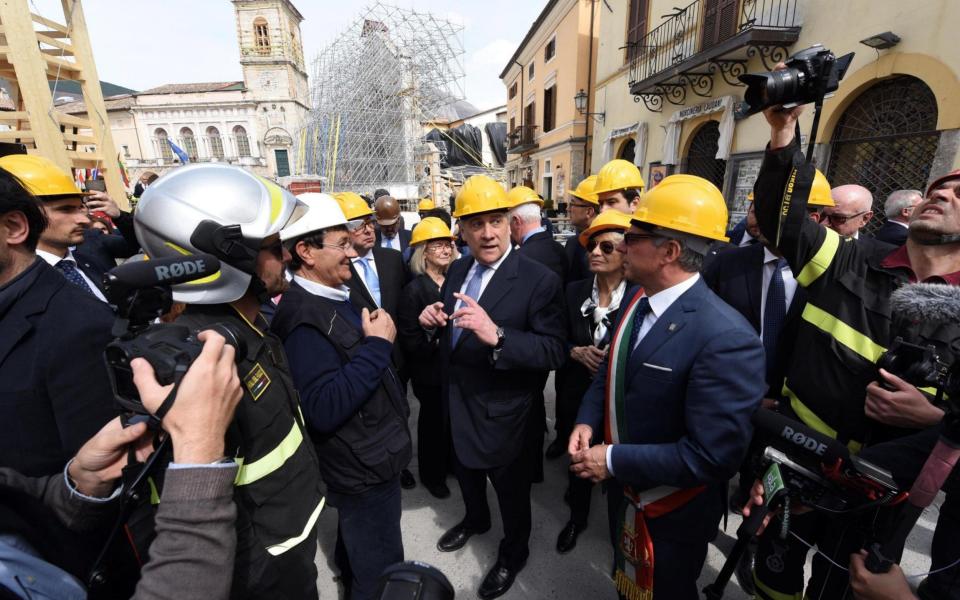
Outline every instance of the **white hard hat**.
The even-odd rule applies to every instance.
[[[280,233],[281,241],[286,242],[297,239],[308,234],[339,226],[348,226],[348,222],[338,202],[330,195],[323,193],[305,193],[297,196],[298,200],[307,206],[308,210],[304,216],[284,229]]]

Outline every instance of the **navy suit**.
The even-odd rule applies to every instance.
[[[116,259],[123,258],[128,258],[140,251],[140,246],[135,234],[133,218],[130,213],[123,212],[113,220],[117,230],[112,234],[104,234],[98,230],[90,228],[85,231],[83,242],[74,249],[73,253],[84,272],[99,285],[103,274],[116,266]],[[99,273],[98,277],[94,278],[91,273]],[[84,268],[84,263],[90,266]]]
[[[608,498],[611,510],[611,527],[619,517],[621,502],[625,501],[620,486],[628,484],[638,491],[665,485],[681,488],[708,487],[680,508],[647,522],[655,553],[654,598],[697,599],[696,579],[704,563],[708,542],[715,537],[719,521],[725,509],[726,482],[739,468],[752,434],[750,419],[764,393],[764,355],[761,341],[747,321],[721,300],[700,279],[660,316],[632,353],[626,366],[625,401],[626,436],[632,443],[612,446],[611,459],[615,479],[609,483]],[[576,422],[592,426],[596,442],[604,423],[607,360],[604,360],[582,403]],[[636,287],[624,294],[624,308],[640,291]],[[625,312],[618,314],[617,325]]]
[[[764,247],[759,243],[719,253],[709,267],[704,270],[703,276],[706,283],[719,297],[745,317],[759,336],[762,328],[761,308],[763,288]],[[775,364],[767,364],[766,379],[769,388],[766,397],[777,398],[781,395],[786,366],[790,358],[797,325],[806,302],[806,289],[798,285],[788,310],[778,339]]]
[[[15,298],[2,298],[11,288],[0,290],[0,373],[0,466],[12,468],[29,477],[58,473],[82,445],[116,414],[102,353],[111,339],[112,313],[108,306],[70,283],[56,270],[40,258],[22,277],[30,278],[29,286]]]
[[[350,301],[359,313],[366,307],[371,313],[378,308],[382,308],[388,313],[396,325],[398,318],[398,311],[401,295],[406,282],[406,267],[399,252],[375,245],[372,250],[380,285],[381,303],[379,307],[367,287],[363,277],[362,268],[358,268],[351,262],[351,279],[345,282],[346,286],[350,288]],[[404,358],[398,343],[392,350],[394,363],[404,381],[406,380],[404,369]]]
[[[399,237],[400,247],[399,251],[403,254],[406,254],[411,237],[411,231],[401,228],[397,232],[397,237]],[[376,240],[375,245],[378,247],[382,247],[381,231],[377,228],[376,233]]]
[[[874,239],[896,246],[901,246],[906,243],[908,235],[908,228],[888,220],[884,224],[874,235]]]
[[[489,475],[497,492],[504,524],[505,537],[500,544],[499,558],[511,569],[521,569],[529,553],[527,545],[531,526],[529,493],[534,457],[529,456],[529,426],[542,427],[542,423],[530,422],[532,404],[541,398],[544,374],[561,366],[565,357],[565,333],[561,281],[549,269],[515,251],[510,251],[490,279],[477,301],[493,321],[505,330],[505,340],[497,361],[492,362],[492,348],[480,342],[471,330],[463,330],[455,347],[451,346],[452,327],[448,325],[440,333],[440,361],[442,400],[449,420],[457,465],[457,474],[467,511],[465,522],[476,530],[484,530],[489,524],[490,517],[485,494],[486,480]],[[457,302],[453,294],[461,290],[474,258],[461,258],[451,266],[441,292],[446,314],[452,314]]]
[[[568,260],[563,246],[554,240],[552,235],[545,230],[532,235],[522,242],[518,250],[522,254],[544,265],[556,273],[562,282],[566,280],[568,268]]]

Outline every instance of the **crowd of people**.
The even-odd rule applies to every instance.
[[[832,186],[805,160],[793,131],[802,108],[765,112],[772,133],[746,218],[728,231],[727,201],[713,184],[695,175],[670,175],[648,190],[638,168],[615,159],[570,191],[567,211],[576,235],[555,242],[537,192],[476,175],[463,182],[450,213],[424,198],[413,231],[404,228],[399,201],[381,189],[369,200],[354,192],[294,195],[273,182],[226,164],[187,165],[145,182],[135,213],[125,212],[104,192],[84,192],[51,161],[30,154],[0,157],[0,537],[0,598],[317,598],[316,521],[327,503],[337,509],[336,565],[348,599],[378,598],[385,570],[407,558],[403,544],[400,490],[418,485],[410,467],[415,443],[419,482],[439,501],[449,498],[452,473],[464,517],[437,540],[438,552],[454,552],[493,526],[486,487],[492,483],[503,523],[497,555],[476,592],[484,600],[505,595],[530,557],[531,486],[544,478],[544,460],[569,460],[568,521],[557,534],[556,553],[572,553],[588,522],[594,484],[604,487],[613,585],[595,596],[694,600],[709,545],[729,510],[748,516],[767,501],[751,459],[761,445],[750,420],[759,409],[779,412],[890,472],[902,490],[911,488],[950,411],[941,397],[875,365],[896,338],[934,347],[947,365],[960,347],[960,315],[934,323],[908,321],[891,309],[890,293],[906,285],[960,285],[960,170],[942,176],[926,189],[895,191],[884,205],[886,224],[871,237],[873,197],[863,185]],[[803,510],[789,517],[790,536],[769,524],[738,564],[739,585],[760,599],[913,598],[901,571],[872,574],[861,555],[892,508],[875,508],[849,516]],[[119,262],[203,255],[220,260],[218,273],[174,286],[172,299],[152,316],[197,330],[203,351],[175,383],[163,386],[142,357],[128,365],[150,420],[120,418],[103,352],[116,334],[117,313],[103,276]],[[933,567],[917,593],[924,599],[960,597],[955,479],[948,480],[931,551]],[[549,445],[544,392],[552,371],[556,393],[555,436]],[[809,583],[803,579],[809,544],[818,546]],[[131,475],[151,458],[160,465],[145,478]],[[421,408],[411,424],[408,388]],[[209,329],[215,325],[236,333],[232,341]]]

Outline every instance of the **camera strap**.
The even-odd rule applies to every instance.
[[[158,428],[164,417],[172,407],[185,373],[185,371],[178,369],[174,377],[173,386],[164,400],[150,418]]]

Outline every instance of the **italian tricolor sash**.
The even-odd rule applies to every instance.
[[[663,486],[637,493],[630,486],[625,485],[615,550],[615,584],[619,593],[629,600],[651,600],[653,596],[654,552],[653,544],[646,525],[646,519],[659,517],[682,506],[704,490],[705,486],[687,489],[681,489]],[[641,289],[630,301],[611,340],[605,395],[605,444],[631,443],[626,422],[625,397],[626,371],[631,352],[630,340],[639,301],[644,295]]]

